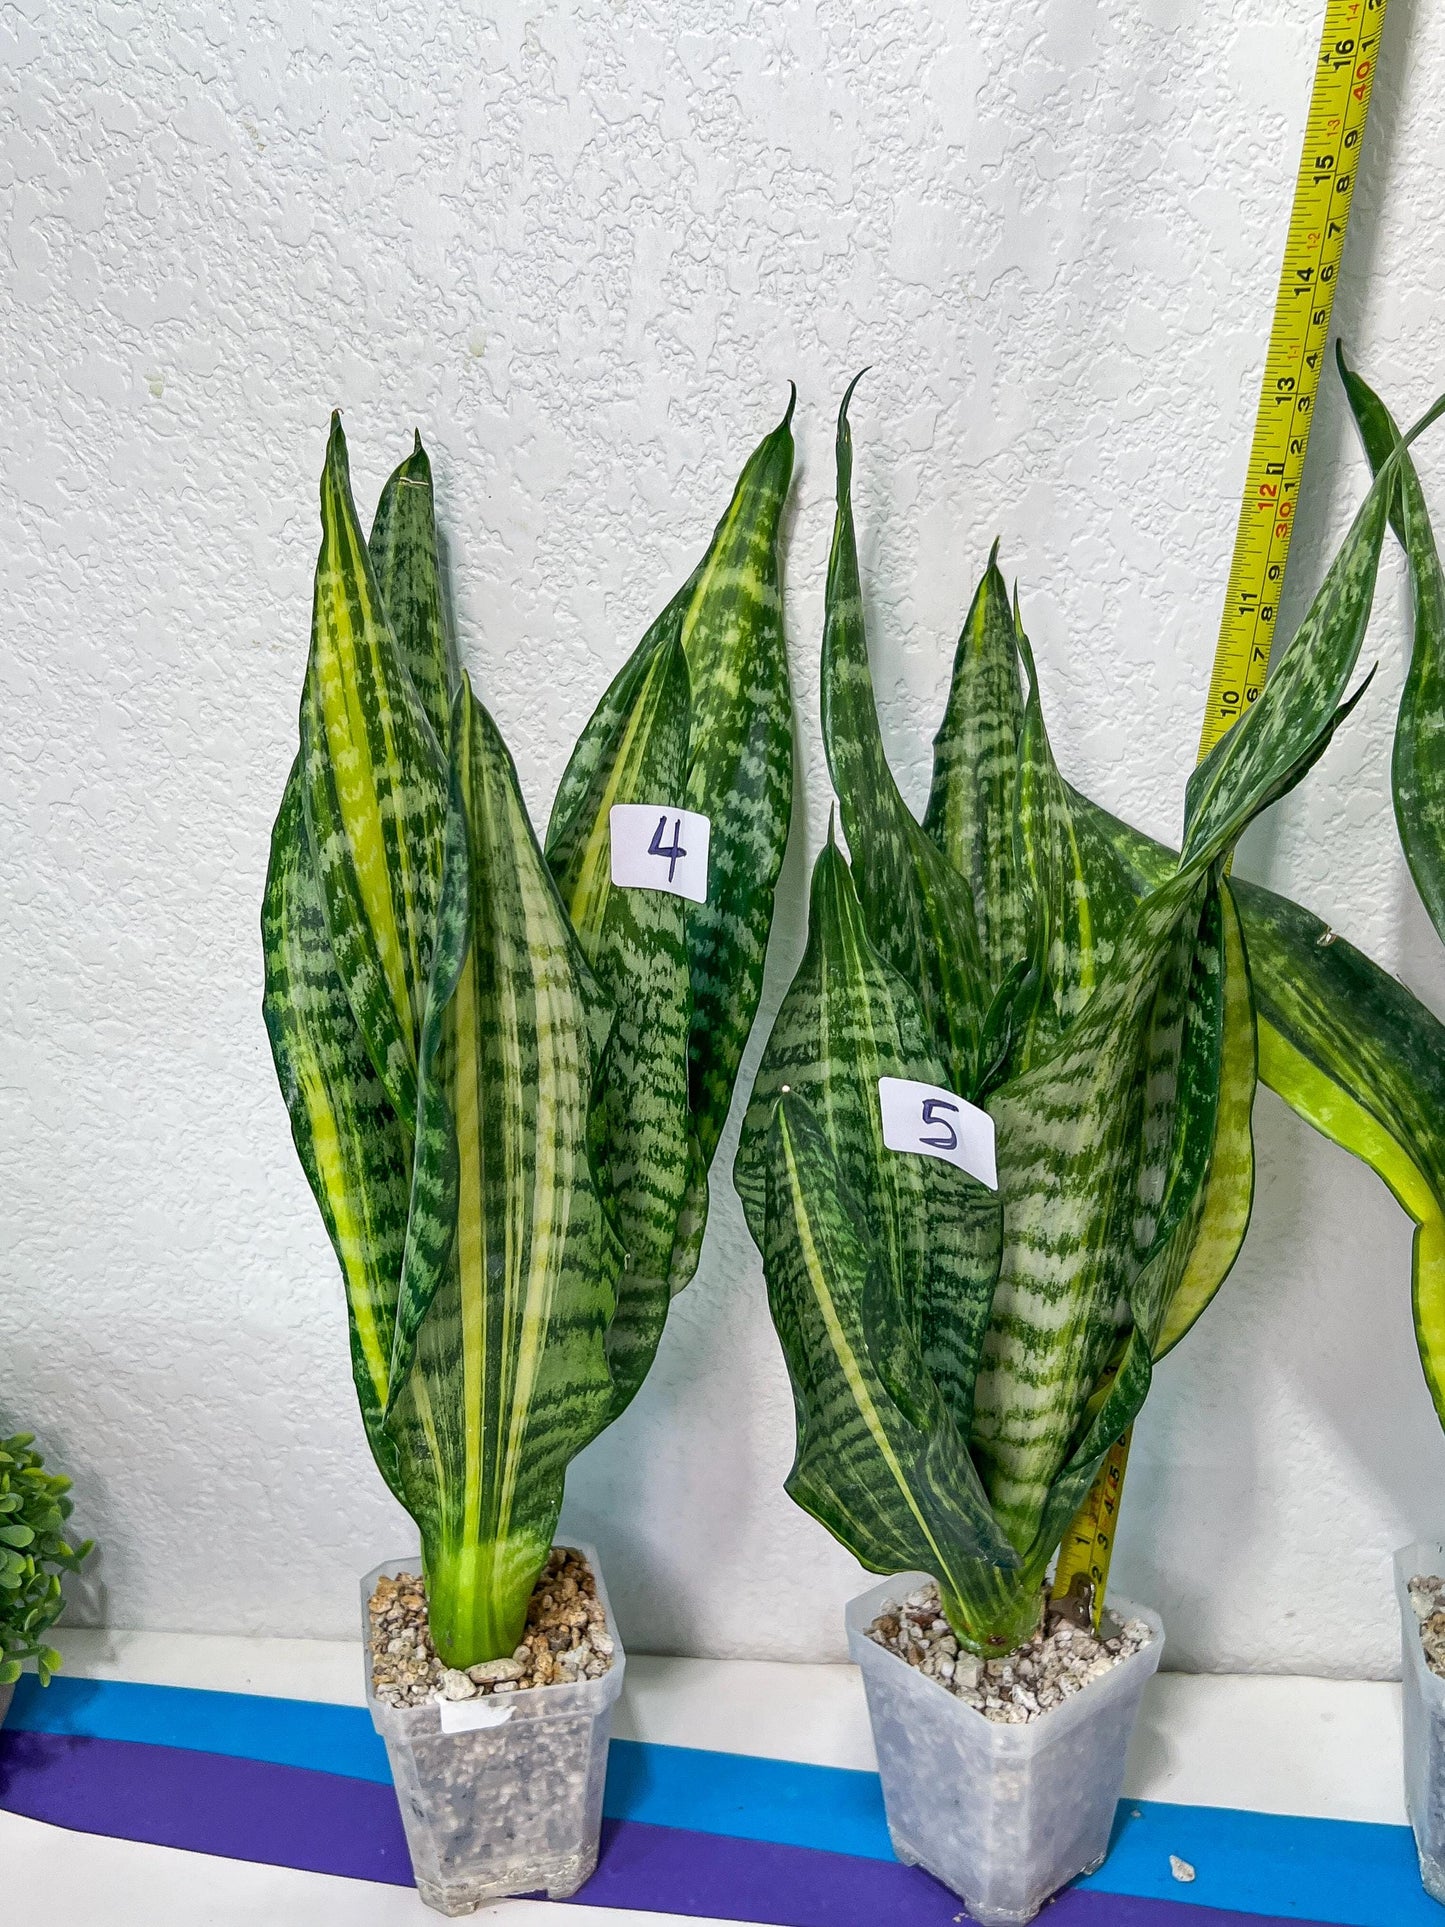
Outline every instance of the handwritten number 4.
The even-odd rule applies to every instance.
[[[922,1123],[926,1126],[939,1126],[946,1136],[920,1137],[920,1143],[946,1151],[952,1151],[958,1149],[958,1138],[955,1130],[943,1114],[950,1112],[957,1114],[959,1106],[937,1098],[928,1098],[922,1104]]]
[[[673,883],[677,861],[685,858],[687,853],[680,843],[680,817],[675,819],[671,846],[662,843],[666,825],[665,813],[660,819],[648,848],[648,854],[669,858],[668,883]]]

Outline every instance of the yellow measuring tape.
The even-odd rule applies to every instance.
[[[1264,685],[1327,340],[1386,9],[1386,0],[1327,0],[1325,15],[1223,612],[1199,748],[1201,761],[1258,696]],[[1111,1448],[1061,1546],[1052,1593],[1056,1602],[1080,1623],[1099,1623],[1130,1442],[1128,1432]]]

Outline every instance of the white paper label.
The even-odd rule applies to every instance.
[[[499,1726],[509,1720],[514,1710],[506,1696],[502,1698],[486,1695],[469,1700],[457,1701],[442,1700],[438,1702],[441,1730],[445,1735]]]
[[[611,845],[611,880],[616,886],[666,891],[698,903],[707,902],[710,820],[706,815],[661,805],[623,804],[612,806],[609,813]]]
[[[893,1150],[930,1156],[947,1161],[996,1191],[997,1187],[995,1124],[989,1113],[945,1089],[918,1081],[881,1077],[878,1086],[885,1146]]]

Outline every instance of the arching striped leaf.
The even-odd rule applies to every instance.
[[[686,786],[691,694],[679,636],[651,655],[622,727],[610,733],[548,859],[585,956],[617,1011],[591,1119],[598,1174],[625,1252],[617,1310],[606,1341],[614,1384],[614,1415],[626,1407],[652,1363],[667,1314],[673,1257],[690,1171],[690,1118],[687,1047],[692,998],[684,899],[659,891],[612,887],[610,812],[619,803],[681,807]]]
[[[613,1395],[604,1342],[615,1306],[618,1253],[599,1198],[587,1144],[589,1104],[610,1014],[583,958],[531,829],[506,747],[463,676],[453,711],[446,870],[421,1057],[420,1124],[386,1425],[396,1440],[408,1508],[421,1525],[433,1636],[448,1664],[509,1653],[520,1634],[533,1581],[550,1547],[568,1462],[608,1421]]]
[[[379,498],[367,549],[399,653],[439,744],[445,749],[452,702],[458,682],[458,665],[443,600],[439,569],[431,467],[418,432],[413,451],[389,478]]]
[[[1352,705],[1340,705],[1368,624],[1394,469],[1372,485],[1303,622],[1275,664],[1258,700],[1195,769],[1187,788],[1183,861],[1211,861],[1232,847],[1248,820],[1295,785],[1313,764]]]
[[[369,1445],[390,1487],[400,1491],[394,1445],[381,1426],[388,1393],[393,1326],[408,1208],[411,1142],[372,1066],[333,962],[323,908],[306,837],[298,767],[293,767],[273,833],[262,915],[265,984],[263,1012],[296,1148],[341,1267],[346,1292],[353,1373]]]
[[[446,784],[439,746],[393,637],[352,501],[344,436],[334,416],[321,487],[323,538],[316,571],[311,646],[301,706],[301,785],[307,830],[336,967],[378,1075],[403,1123],[415,1125],[417,1045],[428,979],[442,852]]]
[[[825,749],[849,848],[854,880],[871,939],[880,953],[917,990],[938,1049],[949,1067],[949,1086],[970,1097],[978,1084],[980,1042],[991,998],[969,884],[911,815],[888,766],[878,722],[868,652],[851,503],[852,446],[848,415],[851,386],[840,408],[837,432],[837,507],[827,581],[822,674],[822,714]]]
[[[1380,1175],[1416,1225],[1413,1253],[1413,1305],[1422,1364],[1437,1412],[1445,1423],[1445,1028],[1409,991],[1311,913],[1259,886],[1236,883],[1259,1009],[1260,1078],[1323,1134],[1361,1158]]]
[[[1437,933],[1445,941],[1445,582],[1419,476],[1383,403],[1360,377],[1348,369],[1342,351],[1336,348],[1340,371],[1372,469],[1377,473],[1395,455],[1398,465],[1398,482],[1390,515],[1407,557],[1413,605],[1413,635],[1410,661],[1398,713],[1392,763],[1395,816],[1402,846],[1414,880]]]

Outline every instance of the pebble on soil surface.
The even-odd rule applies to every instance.
[[[1412,1607],[1419,1621],[1423,1651],[1430,1671],[1445,1679],[1445,1578],[1432,1575],[1417,1575],[1409,1580],[1408,1592]]]
[[[523,1638],[512,1654],[461,1670],[446,1668],[434,1650],[428,1626],[424,1585],[421,1576],[408,1573],[379,1579],[369,1605],[373,1688],[379,1700],[402,1708],[444,1700],[456,1701],[599,1677],[613,1664],[614,1644],[591,1570],[579,1552],[554,1547],[529,1601]]]
[[[875,1641],[995,1722],[1021,1724],[1042,1716],[1148,1643],[1151,1631],[1143,1621],[1129,1621],[1102,1638],[1053,1613],[1030,1641],[1002,1658],[983,1660],[962,1651],[943,1614],[937,1586],[932,1583],[908,1594],[900,1606],[889,1603],[867,1631]]]

